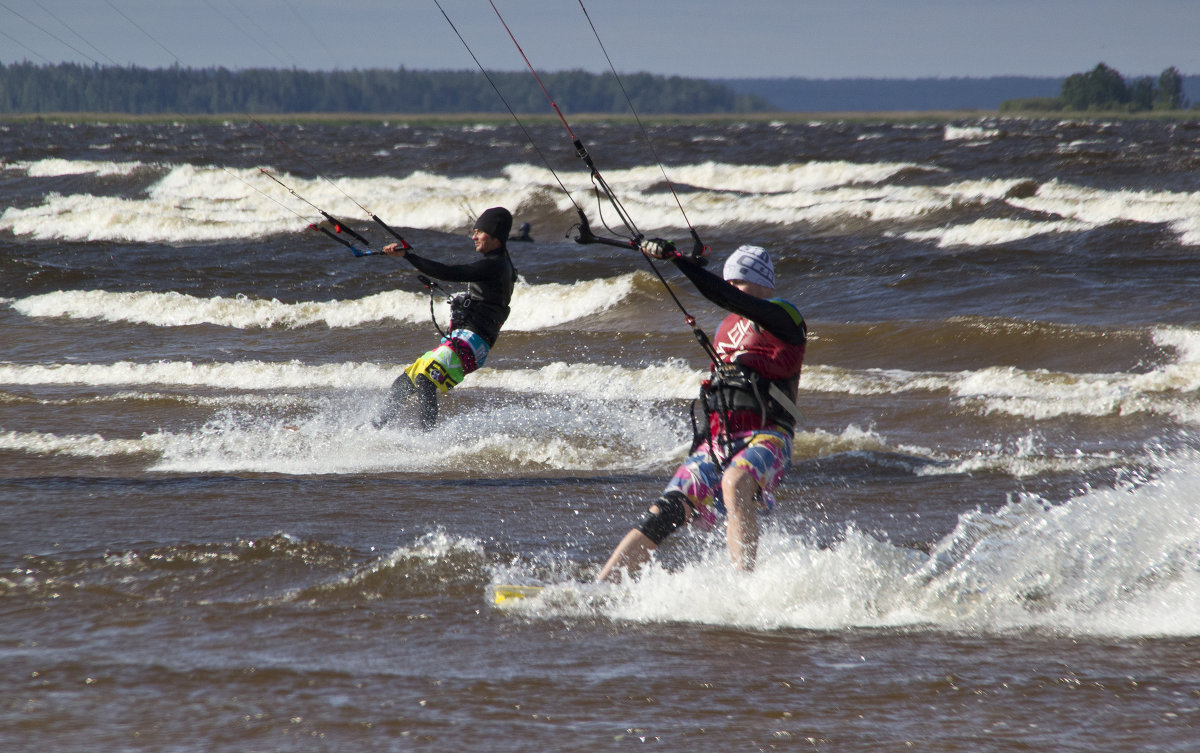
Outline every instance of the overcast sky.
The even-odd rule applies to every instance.
[[[588,22],[589,16],[618,71],[720,78],[769,77],[872,77],[895,78],[1015,75],[1060,76],[1086,71],[1102,61],[1128,77],[1157,74],[1172,65],[1186,75],[1200,74],[1200,0],[583,0],[511,0],[493,0],[538,72],[578,69],[605,72],[609,66]],[[0,0],[0,62],[74,62],[162,67],[293,67],[312,70],[404,67],[417,70],[476,70],[475,62],[433,0]],[[490,71],[524,70],[526,66],[487,0],[438,0],[481,64]]]

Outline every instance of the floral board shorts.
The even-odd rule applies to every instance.
[[[490,351],[489,347],[480,335],[469,329],[457,329],[448,334],[435,349],[427,352],[405,370],[411,379],[422,374],[433,382],[443,394],[461,382],[465,376],[483,366]]]
[[[693,521],[705,528],[716,524],[717,515],[726,513],[721,488],[721,479],[725,468],[736,467],[749,473],[761,487],[760,508],[766,511],[773,509],[775,501],[771,493],[778,485],[790,468],[793,438],[790,434],[774,430],[762,429],[734,435],[727,454],[721,451],[720,444],[711,438],[701,445],[680,466],[664,491],[678,491],[686,495],[695,507],[697,518]],[[732,457],[726,465],[720,465],[727,457]]]

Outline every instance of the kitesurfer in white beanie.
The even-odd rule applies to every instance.
[[[724,265],[723,272],[724,279],[728,281],[740,280],[760,285],[771,290],[775,290],[775,281],[773,264],[769,254],[764,247],[749,245],[742,245],[731,254]]]
[[[704,269],[693,257],[681,255],[668,241],[650,240],[639,246],[648,257],[671,260],[708,300],[731,312],[722,322],[711,342],[713,364],[708,378],[702,385],[700,400],[706,414],[708,430],[695,432],[691,453],[640,522],[624,536],[598,574],[598,580],[619,581],[623,572],[636,572],[670,533],[693,521],[710,528],[724,514],[727,545],[734,568],[753,570],[758,538],[758,514],[774,507],[772,492],[789,469],[795,428],[801,417],[795,404],[806,342],[806,326],[800,311],[787,300],[776,297],[774,267],[769,253],[762,247],[745,244],[734,251],[725,263],[722,278]]]

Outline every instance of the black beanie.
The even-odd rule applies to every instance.
[[[506,242],[512,227],[513,219],[511,213],[503,207],[494,207],[486,210],[480,215],[474,224],[474,228],[482,231],[498,239],[502,244]]]

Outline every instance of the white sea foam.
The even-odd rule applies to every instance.
[[[984,448],[964,453],[954,457],[948,457],[923,448],[904,448],[918,457],[932,458],[935,462],[918,465],[912,469],[917,476],[954,475],[976,473],[1002,473],[1015,478],[1035,478],[1044,474],[1065,473],[1079,473],[1128,465],[1135,460],[1129,454],[1116,451],[1086,453],[1080,450],[1055,451],[1046,449],[1043,439],[1035,432],[1000,443],[990,443]]]
[[[248,361],[197,363],[189,361],[162,361],[143,363],[123,361],[110,364],[71,364],[25,365],[0,363],[0,384],[21,386],[78,385],[100,388],[127,387],[201,388],[234,391],[327,390],[334,389],[361,390],[386,389],[398,374],[396,365],[355,362],[332,364]],[[497,369],[483,367],[455,390],[463,394],[480,389],[493,389],[526,395],[543,394],[595,399],[611,399],[613,395],[635,395],[642,402],[692,398],[703,375],[679,360],[634,369],[597,364],[555,362],[536,369]]]
[[[22,394],[16,394],[0,391],[0,403],[35,404],[50,407],[69,407],[81,405],[123,404],[127,406],[139,402],[161,403],[165,401],[217,409],[235,406],[250,406],[262,409],[311,409],[311,401],[302,393],[260,393],[252,392],[199,395],[180,392],[133,390],[123,390],[110,393],[60,398],[40,398]]]
[[[0,217],[0,229],[40,239],[180,242],[245,239],[301,231],[315,216],[312,209],[255,170],[174,165],[161,167],[166,172],[144,195],[124,197],[48,194],[38,206],[7,209]],[[364,213],[351,197],[370,204],[371,211],[404,226],[451,232],[466,229],[463,204],[519,207],[526,202],[553,201],[565,217],[573,217],[573,205],[548,169],[516,163],[494,177],[452,177],[420,171],[401,177],[342,178],[333,182],[281,174],[281,181],[314,204],[350,220]],[[672,167],[672,181],[697,187],[694,210],[700,224],[718,224],[742,218],[743,205],[758,198],[788,196],[783,217],[771,213],[780,209],[776,202],[750,211],[778,223],[805,216],[794,211],[814,203],[814,194],[841,187],[875,184],[913,165],[897,163],[814,162],[766,166],[709,163]],[[647,225],[666,228],[679,226],[678,208],[672,195],[647,191],[663,181],[659,167],[638,167],[611,171],[606,180],[621,187],[622,202]],[[126,174],[143,167],[140,163],[109,163],[48,160],[26,165],[28,174]],[[570,192],[586,194],[592,187],[586,174],[572,173],[561,176]],[[870,202],[877,191],[860,194],[859,202]],[[828,200],[843,203],[849,199],[835,196]],[[895,212],[883,211],[881,217],[895,216]]]
[[[460,400],[470,402],[472,392],[498,391],[458,414],[451,405],[436,428],[428,433],[405,427],[376,429],[372,423],[397,369],[370,364],[305,365],[260,363],[202,364],[161,362],[149,364],[34,366],[0,365],[0,382],[15,381],[25,385],[83,383],[94,386],[147,386],[266,393],[266,400],[225,399],[211,420],[193,430],[148,432],[139,439],[110,440],[98,435],[82,436],[12,431],[0,437],[0,449],[86,458],[144,454],[156,456],[150,470],[177,472],[351,473],[370,472],[422,472],[438,464],[494,476],[541,467],[556,470],[665,470],[684,455],[686,428],[677,407],[660,405],[682,393],[693,393],[700,375],[681,362],[632,370],[585,364],[552,364],[537,370],[481,370],[457,390]],[[281,396],[281,390],[310,390],[302,396]],[[597,441],[597,426],[604,426],[603,441]]]
[[[394,290],[358,299],[291,303],[240,296],[204,298],[173,292],[143,292],[121,293],[94,290],[90,291],[58,291],[24,298],[11,304],[13,309],[28,317],[62,317],[165,326],[183,326],[207,324],[243,329],[256,328],[294,328],[320,324],[333,328],[355,327],[365,323],[392,320],[408,323],[425,322],[429,316],[428,295]],[[632,293],[637,272],[616,277],[570,284],[515,285],[513,296],[513,313],[506,325],[508,331],[535,331],[581,319],[611,308]],[[440,321],[449,322],[449,306],[442,300],[436,309]]]
[[[200,387],[235,391],[252,390],[268,390],[352,388],[384,388],[397,376],[393,367],[364,363],[313,365],[296,362],[273,362],[251,361],[195,363],[190,361],[162,361],[143,363],[121,361],[109,364],[59,364],[37,365],[0,364],[0,384],[32,386],[37,385],[82,385],[99,388],[145,386],[196,388]]]
[[[941,249],[966,246],[977,247],[1005,244],[1044,234],[1080,232],[1094,227],[1086,223],[1070,221],[1037,221],[992,218],[976,220],[970,223],[904,233],[905,238],[919,241],[934,240]]]
[[[80,160],[69,160],[57,158],[48,158],[32,162],[16,162],[6,166],[12,169],[23,171],[29,177],[54,177],[72,175],[90,174],[103,177],[129,175],[146,166],[140,162],[111,162]]]
[[[1180,420],[1195,420],[1194,402],[1179,395],[1200,389],[1200,364],[1169,366],[1143,374],[1066,374],[1041,370],[1027,371],[1006,367],[984,369],[963,376],[950,385],[951,392],[959,398],[981,403],[986,411],[1026,417],[1040,420],[1070,415],[1090,416],[1129,415],[1143,412],[1174,416]]]
[[[1121,221],[1168,224],[1184,244],[1200,244],[1200,193],[1103,190],[1050,181],[1032,195],[1008,196],[1007,191],[1022,180],[970,181],[943,186],[889,185],[887,181],[901,171],[916,169],[938,172],[937,168],[910,163],[813,162],[776,165],[737,165],[713,162],[671,167],[671,181],[696,189],[688,197],[688,213],[697,224],[714,226],[734,222],[829,224],[854,221],[891,222],[914,220],[965,201],[1003,200],[1015,207],[1048,215],[1046,225],[1025,221],[975,223],[964,228],[928,231],[944,245],[976,245],[1007,242],[1043,232],[1066,232]],[[310,208],[255,170],[186,165],[162,165],[163,176],[142,196],[47,195],[39,205],[7,209],[0,217],[0,229],[40,239],[182,242],[243,239],[301,231],[315,216]],[[573,206],[548,169],[528,164],[513,164],[496,176],[446,176],[420,171],[399,177],[340,178],[335,183],[283,174],[278,176],[299,194],[331,212],[370,224],[352,197],[370,204],[372,212],[406,226],[449,232],[464,231],[468,221],[462,206],[503,205],[518,208],[525,202],[553,202],[566,218],[573,216]],[[605,178],[620,190],[623,202],[643,225],[678,230],[681,221],[673,195],[656,189],[662,182],[661,168],[648,166],[610,171]],[[139,162],[117,163],[53,159],[21,164],[29,175],[94,174],[100,176],[129,174],[148,167]],[[565,172],[561,177],[572,194],[587,193],[591,187],[586,175]],[[954,130],[955,138],[991,138],[990,131]]]
[[[6,449],[89,457],[145,453],[164,454],[161,468],[215,471],[247,470],[296,473],[411,469],[407,454],[420,437],[410,432],[387,432],[388,441],[397,441],[397,456],[365,461],[351,447],[377,443],[382,436],[370,424],[397,369],[376,366],[306,367],[296,364],[280,365],[244,364],[237,368],[197,367],[187,364],[115,365],[106,371],[101,367],[69,367],[39,374],[31,367],[28,384],[60,384],[85,379],[95,386],[126,386],[133,382],[170,389],[222,389],[219,395],[139,391],[40,402],[49,406],[173,400],[214,408],[218,417],[199,430],[108,442],[97,436],[82,437],[11,433],[4,445]],[[481,370],[456,391],[465,397],[478,390],[498,390],[501,396],[471,407],[472,417],[457,419],[445,452],[457,465],[459,453],[551,468],[585,469],[618,462],[622,468],[645,464],[656,467],[682,456],[678,438],[687,436],[686,420],[678,405],[694,396],[702,374],[679,362],[639,369],[623,369],[600,365],[555,363],[539,369]],[[1047,455],[1033,435],[1012,445],[984,449],[956,458],[928,448],[893,444],[875,430],[849,425],[836,434],[817,427],[797,431],[793,456],[800,459],[881,452],[920,476],[992,471],[1023,477],[1050,471],[1078,471],[1112,466],[1113,456]],[[595,427],[601,425],[607,438],[597,445]]]
[[[1038,187],[1032,196],[1022,192],[1014,196],[1013,189],[1028,181],[1019,179],[964,181],[937,189],[940,195],[960,203],[1003,201],[1019,209],[1037,212],[1046,216],[1045,220],[998,218],[988,218],[966,223],[906,232],[904,237],[914,240],[937,240],[939,247],[985,246],[1012,242],[1043,234],[1081,232],[1116,222],[1135,222],[1147,224],[1167,224],[1184,245],[1200,245],[1200,192],[1184,193],[1175,192],[1117,191],[1078,186],[1052,181]]]
[[[570,284],[550,283],[539,285],[518,284],[514,289],[511,305],[512,313],[504,325],[507,331],[538,331],[585,319],[615,307],[633,293],[636,279],[649,279],[649,274],[641,271],[615,277],[575,282]]]
[[[703,373],[680,361],[671,360],[664,363],[635,369],[599,364],[553,363],[537,369],[516,369],[488,370],[480,386],[503,389],[515,392],[530,392],[576,396],[599,400],[612,399],[613,395],[636,395],[639,401],[690,399],[696,395]]]
[[[1183,218],[1172,222],[1172,226],[1175,231],[1179,233],[1180,244],[1191,246],[1200,246],[1200,215],[1188,218]]]
[[[1061,154],[1072,154],[1081,152],[1085,152],[1093,148],[1106,149],[1106,142],[1100,139],[1079,139],[1058,145],[1056,151]]]
[[[1047,450],[1040,436],[1033,432],[1013,440],[953,454],[929,447],[894,443],[875,429],[848,425],[838,435],[819,429],[799,429],[796,434],[793,453],[794,458],[827,458],[842,454],[861,457],[874,455],[872,462],[888,464],[919,476],[942,476],[984,472],[1002,473],[1015,478],[1029,478],[1048,473],[1079,472],[1109,468],[1131,462],[1131,457],[1114,452],[1089,454],[1079,451],[1059,452]]]
[[[42,432],[23,432],[9,431],[0,433],[0,450],[11,451],[18,451],[42,455],[63,455],[92,458],[123,456],[158,452],[162,446],[156,439],[145,437],[138,439],[105,439],[101,434],[81,435],[60,435]]]
[[[1029,180],[1021,178],[994,178],[957,181],[947,185],[942,190],[956,199],[963,202],[996,201],[1004,199],[1013,193],[1015,189],[1033,185]]]
[[[1181,242],[1191,245],[1197,244],[1196,217],[1200,215],[1200,192],[1109,190],[1071,185],[1055,180],[1041,186],[1033,196],[1007,200],[1014,206],[1092,225],[1101,225],[1119,221],[1125,221],[1151,224],[1166,223],[1179,235]]]
[[[681,362],[626,369],[604,365],[553,363],[537,369],[481,369],[455,391],[472,407],[457,415],[452,405],[432,433],[371,425],[397,367],[363,363],[319,364],[248,362],[229,363],[178,362],[35,365],[0,364],[0,383],[28,386],[81,384],[99,388],[187,389],[221,390],[232,395],[204,425],[191,430],[155,432],[136,440],[10,432],[4,436],[0,448],[33,453],[52,453],[86,458],[151,453],[157,458],[151,470],[186,472],[349,473],[387,471],[419,472],[439,463],[497,476],[537,467],[559,470],[644,469],[662,470],[683,456],[686,427],[677,406],[662,403],[694,395],[701,373]],[[266,401],[236,397],[255,391],[266,393]],[[472,404],[472,393],[489,391],[497,393]],[[596,426],[604,426],[603,441],[597,441]],[[124,393],[127,400],[138,400],[138,393]]]
[[[1172,348],[1176,353],[1176,362],[1180,364],[1191,364],[1200,363],[1200,330],[1175,327],[1163,327],[1153,330],[1153,341],[1160,346]]]
[[[155,439],[161,455],[149,470],[172,472],[251,472],[301,474],[395,472],[426,473],[430,467],[453,467],[462,472],[498,477],[540,468],[551,470],[663,470],[678,460],[687,449],[680,441],[681,427],[651,404],[617,400],[604,402],[559,394],[551,397],[496,397],[463,413],[444,415],[429,433],[407,427],[375,429],[371,423],[380,401],[353,394],[331,399],[304,417],[269,417],[257,411],[224,410],[196,431],[162,434]],[[605,426],[603,441],[597,441],[595,426]]]
[[[888,443],[886,438],[873,429],[864,429],[855,425],[848,425],[839,433],[835,434],[819,428],[810,429],[804,428],[797,429],[794,445],[794,455],[799,454],[810,457],[830,456],[841,453],[878,452],[895,452],[899,450]]]
[[[768,526],[760,541],[758,565],[752,574],[732,570],[720,535],[679,539],[673,546],[699,546],[698,556],[669,571],[652,561],[638,580],[615,586],[558,582],[537,598],[516,602],[513,608],[541,616],[586,616],[647,623],[696,623],[762,630],[801,629],[895,628],[982,633],[1027,629],[1051,630],[1078,635],[1149,636],[1200,636],[1200,518],[1194,502],[1200,494],[1200,459],[1191,454],[1159,459],[1164,470],[1155,478],[1114,488],[1086,491],[1058,506],[1031,497],[1014,500],[992,512],[977,510],[960,516],[958,526],[927,553],[886,542],[849,526],[835,543],[822,545]],[[515,573],[497,567],[496,582],[513,582]]]
[[[403,322],[418,322],[428,318],[427,297],[423,294],[391,291],[348,301],[284,303],[277,300],[256,299],[243,296],[202,298],[174,292],[143,292],[117,293],[99,290],[85,291],[57,291],[21,299],[13,304],[13,309],[29,317],[42,318],[59,317],[145,324],[170,327],[207,324],[238,328],[292,328],[318,324],[334,327],[353,327],[368,322],[394,319]]]
[[[802,393],[869,395],[886,395],[907,392],[945,392],[950,398],[984,413],[992,412],[1043,420],[1066,416],[1128,415],[1142,412],[1169,416],[1181,422],[1200,423],[1194,395],[1200,391],[1200,331],[1178,328],[1156,329],[1155,341],[1176,351],[1176,359],[1142,372],[1070,373],[999,366],[956,372],[919,372],[895,369],[847,369],[816,364],[807,368],[801,382]],[[356,362],[314,365],[297,362],[216,362],[166,361],[139,363],[125,361],[108,364],[0,364],[0,385],[79,384],[100,387],[127,387],[153,385],[240,390],[305,389],[372,389],[386,387],[395,376],[395,365]],[[601,397],[610,394],[636,394],[645,400],[691,399],[702,375],[679,361],[633,369],[605,365],[553,363],[534,369],[482,369],[457,390],[491,388],[514,392]]]
[[[864,395],[881,395],[905,392],[946,392],[954,399],[984,411],[1044,420],[1065,416],[1098,416],[1149,413],[1168,416],[1185,423],[1200,423],[1200,413],[1193,395],[1200,390],[1200,331],[1162,327],[1154,333],[1157,343],[1176,349],[1177,359],[1146,371],[1101,373],[1071,373],[997,366],[957,372],[918,372],[895,369],[875,369],[853,370],[817,365],[807,368],[801,383],[802,389],[818,392]]]
[[[842,161],[816,161],[778,165],[738,165],[722,163],[709,163],[672,167],[669,174],[672,181],[700,188],[761,194],[795,193],[862,184],[871,184],[881,182],[906,169],[922,167],[913,163],[854,163]],[[656,167],[616,172],[614,179],[646,187],[662,181],[661,171]]]
[[[998,129],[985,128],[981,126],[956,126],[951,124],[947,124],[944,129],[943,138],[948,141],[959,140],[978,141],[994,139],[1002,134]]]

